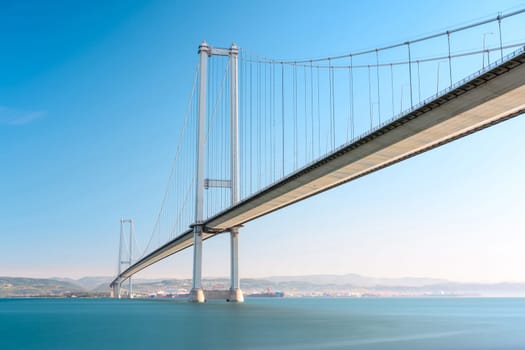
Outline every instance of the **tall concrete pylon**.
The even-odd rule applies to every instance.
[[[239,178],[238,105],[238,47],[233,43],[230,49],[213,48],[204,41],[200,45],[198,51],[200,58],[200,69],[197,140],[196,179],[196,196],[195,223],[193,227],[193,278],[192,289],[190,293],[190,301],[200,303],[205,302],[206,298],[202,285],[202,236],[205,231],[203,212],[205,183],[206,117],[208,58],[213,55],[229,57],[230,63],[231,143],[231,177],[229,184],[231,191],[231,204],[233,205],[239,201]],[[231,264],[230,275],[231,281],[228,301],[235,302],[244,302],[242,290],[240,288],[239,267],[239,227],[234,227],[230,229]]]

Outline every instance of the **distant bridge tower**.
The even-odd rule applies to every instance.
[[[238,47],[233,43],[230,49],[218,48],[213,48],[203,41],[199,47],[200,63],[200,72],[198,114],[197,154],[196,169],[196,205],[194,230],[193,281],[190,297],[190,301],[203,303],[206,299],[202,286],[202,237],[206,229],[203,224],[204,195],[205,183],[207,188],[217,186],[231,188],[231,206],[235,205],[239,200],[239,153],[238,130]],[[206,130],[207,75],[208,60],[212,55],[221,56],[228,56],[230,61],[230,75],[231,145],[231,180],[222,180],[204,179],[205,170]],[[239,259],[239,227],[231,227],[230,232],[231,262],[230,275],[231,282],[228,301],[244,302],[243,294],[240,288],[240,280],[238,271]]]
[[[118,270],[118,279],[117,283],[113,285],[112,296],[115,298],[121,298],[121,282],[120,277],[122,270],[122,266],[131,266],[132,262],[133,232],[133,219],[120,219],[120,234],[119,247]],[[124,228],[125,224],[129,224],[129,260],[123,260],[125,244],[124,232]],[[129,276],[128,283],[128,297],[132,299],[132,280]]]

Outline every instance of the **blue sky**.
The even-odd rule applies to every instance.
[[[233,41],[245,49],[272,57],[297,58],[327,56],[403,41],[525,6],[524,1],[361,1],[204,1],[196,2],[162,1],[45,1],[8,1],[0,3],[0,68],[0,275],[59,276],[111,275],[116,271],[119,217],[134,217],[139,245],[144,245],[154,224],[175,151],[177,137],[197,61],[197,45],[204,39],[216,46],[228,47]],[[470,281],[524,281],[523,237],[525,185],[521,179],[525,169],[523,159],[525,119],[520,117],[361,179],[250,223],[241,232],[241,274],[246,277],[324,273],[358,273],[375,276],[425,276]],[[228,239],[224,235],[204,243],[204,276],[226,276],[228,272]],[[142,272],[141,277],[186,277],[191,275],[191,249]]]

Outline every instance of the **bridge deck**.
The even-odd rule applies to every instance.
[[[525,54],[522,49],[510,58],[489,70],[478,74],[436,98],[416,107],[406,114],[386,124],[356,141],[345,145],[315,162],[304,167],[224,211],[207,220],[204,226],[211,232],[222,231],[239,225],[306,198],[449,142],[518,115],[525,112]],[[140,260],[123,272],[120,278],[125,279],[146,267],[193,244],[193,231],[188,230]],[[215,234],[209,233],[204,238],[209,238]]]

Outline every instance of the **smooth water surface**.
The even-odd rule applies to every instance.
[[[249,299],[243,304],[231,304],[223,302],[209,302],[205,304],[192,304],[185,301],[163,300],[61,299],[0,299],[0,349],[176,349],[447,349],[525,349],[525,299],[481,299],[461,298],[377,299],[373,298],[351,299],[285,299]]]

